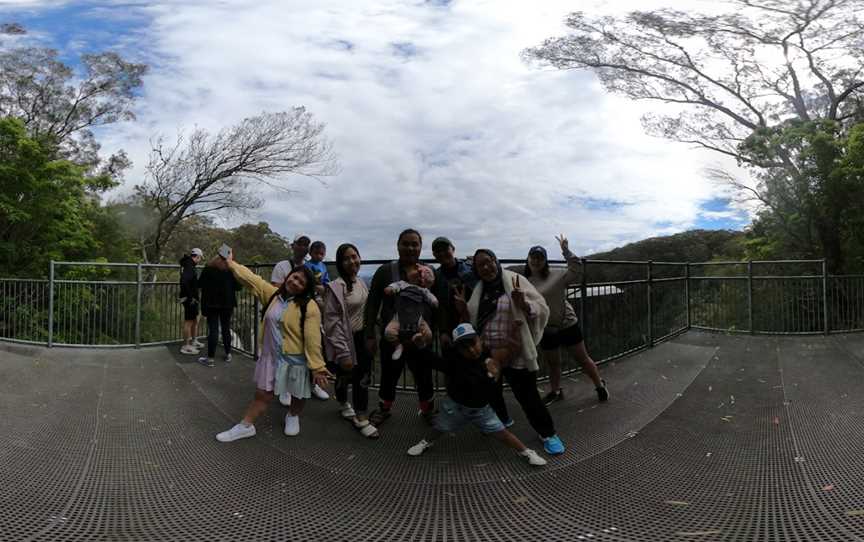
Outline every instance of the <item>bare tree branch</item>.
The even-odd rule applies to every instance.
[[[198,128],[187,137],[179,136],[173,144],[167,144],[162,137],[151,141],[152,149],[147,167],[147,180],[136,188],[137,197],[143,204],[156,210],[159,216],[147,241],[147,256],[153,261],[158,261],[166,244],[180,223],[192,216],[230,212],[245,212],[260,206],[262,201],[253,188],[261,184],[288,193],[293,193],[287,182],[289,176],[300,175],[317,179],[338,173],[338,167],[331,144],[323,137],[324,126],[301,106],[286,112],[260,114],[213,134]]]

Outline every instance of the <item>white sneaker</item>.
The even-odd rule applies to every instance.
[[[284,406],[290,406],[292,398],[291,394],[288,392],[284,392],[280,394],[279,394],[278,398],[280,403]]]
[[[294,436],[298,435],[300,431],[299,416],[293,416],[289,414],[286,415],[285,420],[284,434],[287,436]]]
[[[192,343],[192,345],[196,348],[200,349],[207,345],[201,342],[197,339],[194,339]]]
[[[242,423],[238,423],[230,429],[216,435],[216,439],[221,442],[230,442],[244,438],[252,437],[256,435],[256,431],[254,425],[245,425]]]
[[[534,466],[544,466],[548,462],[533,450],[527,448],[518,454],[521,456],[527,458],[529,465]]]
[[[315,384],[312,391],[313,396],[320,400],[328,400],[330,397],[328,393],[319,386]]]
[[[232,360],[232,356],[231,354],[227,354],[224,358],[224,362],[226,363],[230,363]]]
[[[185,344],[180,348],[180,352],[181,354],[190,355],[198,355],[199,353],[199,349],[195,348],[193,345],[189,344]]]
[[[413,456],[419,456],[424,453],[426,449],[432,447],[433,443],[428,442],[424,439],[418,443],[411,447],[407,451],[408,455]]]
[[[340,414],[342,417],[350,420],[354,418],[356,414],[352,406],[349,402],[345,402],[340,405],[341,409]]]

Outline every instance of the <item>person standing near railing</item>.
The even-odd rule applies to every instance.
[[[292,254],[291,259],[278,262],[274,267],[271,273],[270,281],[273,286],[278,288],[282,285],[288,275],[298,267],[304,266],[310,251],[310,238],[304,234],[297,234],[292,242],[291,247]],[[329,400],[329,394],[321,387],[314,383],[313,388],[313,396],[321,400]],[[285,406],[291,405],[291,396],[286,392],[279,395],[279,402]]]
[[[228,364],[231,360],[231,322],[234,309],[237,305],[236,292],[240,290],[241,286],[228,267],[227,260],[218,255],[209,261],[201,273],[198,281],[201,293],[201,305],[202,315],[206,317],[208,326],[207,347],[207,355],[198,358],[198,362],[210,368],[215,366],[214,358],[218,342],[220,326],[225,355],[224,360]]]
[[[451,345],[451,334],[458,324],[462,321],[454,305],[454,297],[457,291],[462,291],[462,295],[469,299],[471,291],[477,280],[470,262],[455,257],[455,247],[448,237],[437,237],[432,244],[433,255],[439,266],[435,272],[435,282],[433,291],[439,302],[437,328],[442,355],[450,353]]]
[[[353,244],[345,243],[337,248],[335,265],[340,277],[327,283],[324,296],[324,340],[327,359],[336,365],[335,395],[340,405],[340,416],[351,423],[364,437],[376,439],[379,435],[378,429],[368,420],[369,389],[373,356],[366,348],[363,330],[364,311],[368,295],[368,290],[363,280],[358,277],[361,261],[359,251]],[[348,386],[351,385],[353,405],[348,400]]]
[[[313,301],[315,281],[311,271],[304,266],[299,266],[289,273],[280,287],[276,288],[247,268],[235,262],[232,253],[226,258],[229,268],[240,283],[251,289],[262,305],[263,309],[259,346],[260,355],[256,363],[254,377],[256,388],[254,398],[247,408],[241,421],[228,430],[220,433],[215,437],[222,443],[255,436],[254,420],[268,408],[274,396],[286,391],[292,395],[292,401],[285,419],[284,433],[290,437],[300,433],[299,416],[312,390],[312,382],[324,388],[331,373],[326,369],[322,354],[321,335],[321,314],[317,304]]]
[[[544,398],[544,404],[549,405],[564,398],[561,382],[562,369],[561,348],[570,348],[574,356],[594,384],[600,402],[607,401],[610,396],[605,381],[601,379],[597,366],[587,351],[576,313],[566,296],[566,287],[577,278],[579,271],[579,259],[570,251],[568,239],[562,234],[557,240],[567,264],[566,270],[550,269],[546,249],[540,245],[530,248],[522,273],[543,296],[550,309],[550,316],[539,345],[549,369],[549,381],[550,391]]]
[[[457,293],[455,301],[459,311],[468,318],[481,337],[484,345],[491,351],[493,359],[500,364],[503,378],[498,381],[496,392],[490,399],[490,404],[506,428],[513,424],[503,397],[503,380],[509,384],[515,398],[525,413],[532,427],[542,439],[545,451],[552,456],[564,453],[565,447],[557,433],[552,419],[537,390],[536,381],[538,368],[536,346],[548,319],[549,309],[542,296],[523,276],[508,270],[503,270],[494,253],[487,249],[477,249],[473,259],[474,272],[479,280],[467,302],[461,292]]]
[[[397,384],[407,364],[413,375],[418,396],[420,413],[425,420],[430,423],[434,414],[434,386],[431,368],[423,364],[418,353],[418,349],[430,348],[430,344],[410,345],[402,356],[393,360],[394,346],[383,337],[384,324],[378,333],[379,313],[381,322],[390,322],[394,313],[395,297],[385,295],[384,291],[391,283],[407,279],[409,269],[413,269],[418,265],[422,246],[422,237],[417,230],[409,228],[401,232],[397,239],[397,249],[400,259],[381,265],[373,276],[364,316],[364,330],[367,350],[372,354],[380,348],[381,375],[379,391],[379,407],[369,415],[371,423],[377,427],[390,418],[392,406],[395,402]]]
[[[197,326],[200,309],[198,278],[196,267],[203,258],[203,251],[199,248],[193,248],[189,254],[183,256],[179,263],[181,267],[179,285],[180,289],[179,300],[183,307],[184,314],[182,331],[184,344],[179,351],[183,354],[196,356],[204,345],[197,340]]]

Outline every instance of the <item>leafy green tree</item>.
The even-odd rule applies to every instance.
[[[88,168],[88,173],[116,175],[129,164],[123,151],[103,161],[98,155],[99,145],[94,136],[92,129],[120,121],[134,119],[132,108],[147,69],[145,65],[128,62],[114,52],[83,54],[80,60],[82,68],[77,72],[58,59],[59,53],[56,49],[36,47],[10,47],[0,50],[0,116],[13,116],[23,121],[30,135],[44,142],[52,142],[61,156]],[[24,34],[27,30],[13,23],[4,25],[0,30],[4,34]]]
[[[749,189],[763,206],[750,234],[749,247],[757,258],[774,258],[781,256],[788,258],[827,258],[830,272],[849,271],[851,266],[860,268],[861,258],[862,210],[864,153],[862,145],[863,123],[844,129],[839,122],[826,120],[804,121],[793,119],[775,127],[759,129],[742,143],[740,151],[767,165],[755,173],[759,185]]]
[[[773,257],[827,257],[834,271],[845,269],[850,241],[849,222],[857,219],[851,196],[857,194],[854,179],[845,178],[855,172],[854,164],[843,164],[852,126],[864,121],[864,49],[860,44],[864,15],[857,0],[729,0],[730,12],[711,16],[668,9],[632,12],[622,17],[594,17],[581,13],[571,13],[566,22],[571,32],[565,36],[551,38],[524,53],[527,58],[562,69],[589,69],[596,74],[607,90],[633,99],[663,104],[662,113],[645,114],[642,125],[652,134],[703,148],[734,158],[753,179],[740,180],[724,170],[713,174],[738,189],[741,196],[757,202],[760,212],[756,227],[760,233],[748,244],[752,251]]]
[[[99,215],[98,199],[93,194],[112,186],[111,180],[104,176],[85,177],[85,168],[66,160],[53,159],[52,142],[29,137],[24,124],[20,119],[0,118],[0,269],[6,274],[22,276],[43,276],[47,273],[49,260],[88,258],[100,249],[101,243],[94,235],[94,218]]]

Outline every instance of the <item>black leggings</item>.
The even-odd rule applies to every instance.
[[[208,357],[213,358],[217,348],[220,326],[222,333],[222,340],[226,355],[231,354],[231,334],[230,332],[233,309],[229,308],[214,309],[210,308],[207,312],[208,335],[207,339]]]
[[[537,372],[524,369],[505,368],[502,372],[503,378],[499,380],[496,386],[496,392],[491,399],[490,403],[501,421],[505,421],[510,419],[503,396],[503,380],[506,379],[517,401],[522,408],[532,428],[543,438],[551,437],[556,433],[552,419],[538,392],[536,382]]]
[[[425,360],[431,353],[430,349],[419,350],[412,345],[407,345],[400,359],[393,361],[392,356],[395,345],[382,338],[379,342],[379,347],[381,366],[381,374],[379,392],[380,400],[391,402],[395,400],[396,387],[405,367],[406,363],[414,378],[415,386],[420,401],[429,401],[433,398],[434,386],[431,366]]]
[[[351,370],[346,371],[340,367],[336,367],[337,377],[335,391],[336,398],[341,403],[347,402],[349,383],[352,387],[352,403],[356,414],[364,416],[368,408],[369,387],[371,377],[372,357],[367,350],[363,330],[353,333],[353,339],[356,355],[355,364]]]

